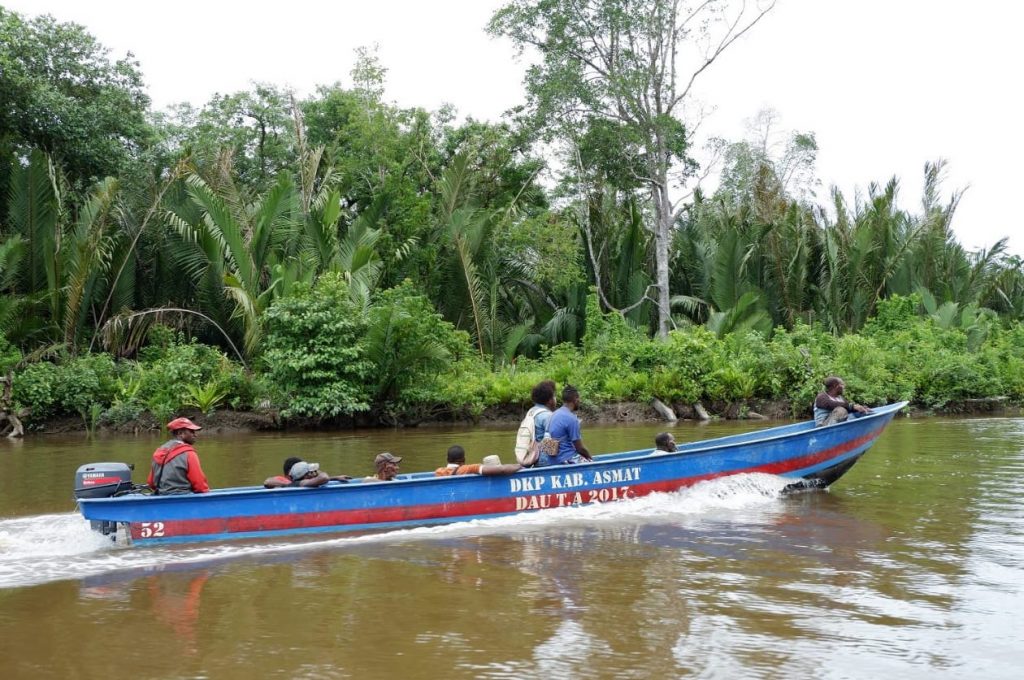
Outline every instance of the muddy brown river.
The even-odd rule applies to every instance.
[[[780,478],[757,474],[716,480],[680,492],[591,507],[562,508],[531,515],[354,537],[330,536],[121,549],[89,531],[71,501],[74,470],[85,461],[134,461],[140,482],[158,438],[31,437],[22,442],[0,441],[0,678],[662,678],[1020,678],[1024,671],[1024,419],[896,419],[866,456],[829,491],[782,498]],[[449,444],[462,443],[472,463],[494,451],[509,461],[515,433],[508,428],[462,430],[431,428],[318,434],[201,435],[197,447],[212,486],[250,485],[278,472],[283,458],[299,454],[335,474],[369,475],[374,454],[386,449],[403,456],[402,472],[438,468]],[[584,440],[595,453],[648,446],[659,426],[598,427],[584,425]],[[750,423],[683,424],[672,429],[679,442],[755,429]]]

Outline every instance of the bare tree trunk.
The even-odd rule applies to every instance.
[[[658,337],[663,339],[667,337],[672,325],[670,302],[669,275],[669,258],[672,241],[674,216],[672,203],[668,191],[668,163],[657,159],[652,165],[650,174],[654,213],[655,256],[658,316]]]
[[[670,207],[666,210],[667,193],[662,187],[658,192],[660,197],[656,202],[656,228],[655,239],[656,281],[658,289],[658,338],[667,338],[671,326],[669,279],[669,259],[672,237],[672,213]]]

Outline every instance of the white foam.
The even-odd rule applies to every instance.
[[[89,523],[76,513],[66,513],[34,516],[0,520],[0,566],[13,559],[32,557],[69,556],[92,552],[111,543],[96,532],[91,531]]]
[[[655,494],[625,501],[553,509],[486,520],[474,520],[447,525],[412,528],[359,536],[344,536],[298,542],[294,540],[251,543],[220,542],[124,549],[116,547],[110,539],[90,530],[89,523],[75,513],[46,515],[0,520],[0,588],[21,587],[61,580],[85,578],[120,571],[160,571],[168,568],[284,553],[305,552],[365,543],[416,541],[524,531],[541,531],[547,527],[578,526],[612,522],[678,519],[696,523],[719,520],[749,522],[769,521],[781,507],[780,491],[793,480],[761,474],[731,476],[705,482],[676,492]]]

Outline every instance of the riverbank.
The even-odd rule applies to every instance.
[[[466,414],[446,413],[414,421],[386,424],[381,414],[366,413],[354,418],[319,420],[304,418],[283,418],[277,409],[251,410],[224,409],[205,414],[196,409],[183,409],[180,414],[190,418],[203,426],[206,432],[216,434],[246,433],[270,431],[338,431],[359,428],[406,428],[461,425],[470,426],[485,425],[517,427],[527,406],[515,404],[488,407],[476,419]],[[749,400],[732,402],[711,402],[702,406],[710,420],[761,420],[770,421],[809,418],[810,414],[794,414],[786,400]],[[669,423],[651,403],[624,401],[597,405],[584,404],[580,416],[588,423],[608,424]],[[911,405],[903,412],[910,417],[925,417],[935,415],[955,415],[976,416],[983,415],[1016,416],[1024,413],[1023,408],[1002,396],[985,399],[968,399],[952,402],[937,410]],[[134,419],[116,424],[98,424],[93,430],[100,433],[137,435],[163,431],[163,423],[146,411]],[[46,420],[26,431],[26,436],[53,434],[86,433],[89,429],[81,417],[59,417]],[[676,404],[671,406],[680,422],[702,420],[694,405]]]

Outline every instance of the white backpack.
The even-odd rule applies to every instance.
[[[515,449],[516,460],[525,467],[529,467],[535,464],[540,453],[535,436],[536,430],[535,418],[541,412],[551,412],[546,407],[535,405],[528,410],[517,431]]]

